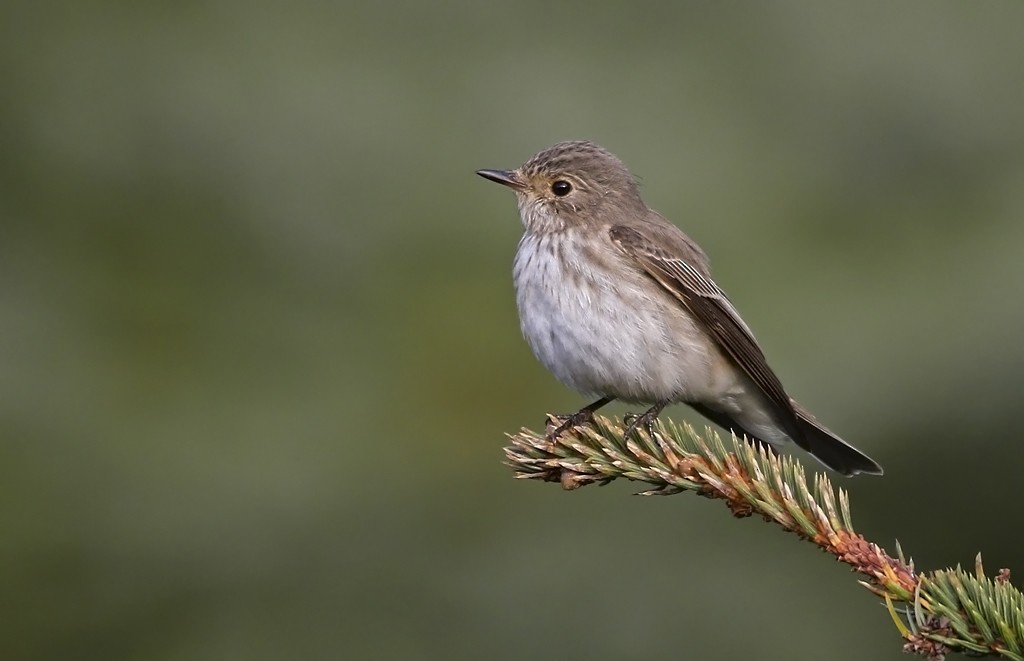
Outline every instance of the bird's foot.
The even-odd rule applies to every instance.
[[[642,426],[647,432],[650,437],[654,438],[654,424],[662,410],[668,405],[669,401],[663,401],[657,403],[642,414],[638,415],[634,414],[628,414],[623,421],[628,421],[622,437],[627,439],[636,432]]]
[[[593,411],[584,409],[572,414],[552,414],[552,417],[556,419],[560,424],[547,432],[546,436],[549,441],[553,441],[559,437],[565,432],[578,427],[594,423],[594,415]],[[551,424],[550,419],[547,423]]]
[[[558,415],[552,415],[560,424],[547,432],[546,437],[548,441],[554,441],[565,432],[574,428],[594,423],[594,412],[614,399],[610,397],[605,397],[596,401],[572,414]],[[550,425],[550,420],[545,422]]]

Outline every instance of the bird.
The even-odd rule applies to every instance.
[[[513,279],[522,334],[538,360],[566,387],[599,398],[571,415],[559,416],[548,438],[553,439],[576,427],[594,423],[594,412],[614,400],[651,406],[642,414],[628,418],[626,437],[644,425],[648,432],[665,406],[682,402],[719,426],[775,452],[792,442],[841,475],[882,474],[882,466],[823,426],[812,414],[790,397],[732,302],[711,277],[709,258],[693,240],[643,201],[636,180],[619,158],[591,140],[563,141],[543,150],[514,170],[480,169],[476,174],[514,190],[524,231],[514,256]]]

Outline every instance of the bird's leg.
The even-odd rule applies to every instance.
[[[555,415],[554,417],[562,423],[546,435],[548,440],[555,440],[564,432],[576,427],[593,423],[594,419],[594,412],[600,408],[613,401],[615,397],[602,397],[602,398],[584,407],[575,413],[566,415]]]
[[[639,416],[635,415],[627,416],[627,418],[631,417],[632,419],[628,424],[623,434],[623,438],[626,439],[634,433],[641,425],[645,428],[649,435],[653,438],[654,434],[653,424],[661,412],[672,400],[662,400],[656,404]]]

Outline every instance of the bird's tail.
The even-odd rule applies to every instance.
[[[797,443],[826,466],[846,476],[851,476],[861,473],[883,475],[883,468],[872,459],[844,441],[821,424],[807,411],[796,402],[791,400],[797,418],[799,429],[803,438]]]
[[[881,475],[884,471],[875,461],[844,441],[821,424],[805,409],[793,400],[790,400],[796,417],[796,428],[792,431],[800,436],[793,439],[796,444],[811,454],[825,466],[845,476],[851,476],[861,473]],[[760,444],[775,451],[772,445],[752,434],[740,425],[729,415],[700,404],[689,403],[690,406],[715,423],[738,434],[744,435],[752,442]]]

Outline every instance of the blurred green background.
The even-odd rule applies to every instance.
[[[241,3],[16,2],[0,8],[0,659],[492,659],[759,658],[900,659],[900,640],[884,609],[848,572],[811,547],[756,520],[734,521],[723,506],[690,496],[641,500],[630,483],[563,494],[555,485],[514,481],[502,461],[503,434],[583,404],[537,365],[519,334],[509,272],[520,228],[512,194],[473,175],[480,167],[513,167],[558,139],[591,138],[617,153],[642,181],[646,200],[698,239],[788,388],[833,428],[885,465],[885,478],[848,480],[860,532],[893,550],[897,537],[922,569],[969,563],[980,549],[991,572],[1005,565],[1024,573],[1019,505],[1024,314],[1024,5],[1009,2],[691,3]],[[676,406],[670,416],[698,419]]]

